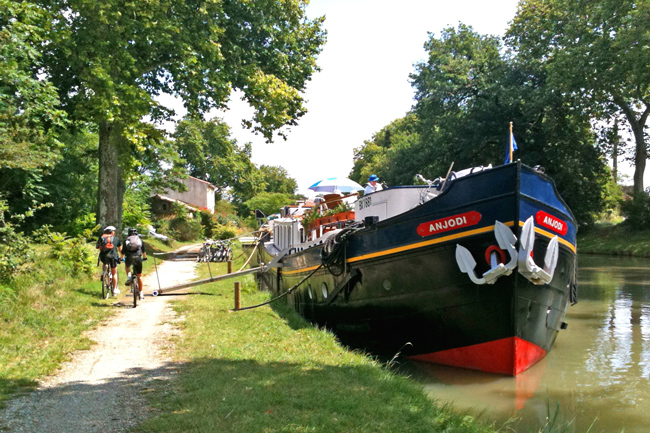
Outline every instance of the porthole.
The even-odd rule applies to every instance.
[[[326,283],[324,282],[323,282],[321,287],[322,289],[323,298],[326,299],[327,299],[328,295],[328,287]]]
[[[360,292],[362,289],[362,284],[359,280],[354,286],[354,291]]]
[[[391,290],[392,286],[391,281],[387,279],[383,281],[383,286],[385,290]]]
[[[308,295],[310,300],[313,300],[314,296],[313,298],[312,288],[311,285],[308,285],[307,292]]]

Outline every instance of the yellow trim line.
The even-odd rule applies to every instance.
[[[351,263],[401,252],[424,247],[453,240],[484,233],[494,230],[494,225],[467,231],[459,233],[404,246],[400,247],[368,254],[354,257],[347,260],[347,263]],[[282,272],[284,274],[291,274],[312,271],[319,266],[311,266],[313,267],[304,268],[297,270]],[[562,238],[558,236],[558,240],[576,254],[576,249],[574,245]],[[556,236],[549,232],[536,227],[535,231],[540,234],[549,238]],[[510,227],[514,226],[514,220],[504,224]],[[524,222],[519,222],[520,227],[524,225]]]

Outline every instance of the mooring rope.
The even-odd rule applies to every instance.
[[[256,243],[254,248],[250,255],[242,267],[243,268],[240,268],[238,272],[242,270],[247,266],[254,254],[258,247],[259,243]]]
[[[231,310],[232,311],[240,311],[252,309],[267,305],[286,296],[291,293],[314,274],[324,266],[321,264],[308,275],[299,282],[282,294],[270,300],[263,303],[247,307],[244,307]]]

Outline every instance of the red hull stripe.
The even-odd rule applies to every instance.
[[[504,339],[422,355],[412,356],[411,358],[416,360],[495,373],[514,376],[524,371],[542,359],[548,353],[537,345],[517,337],[510,337]]]

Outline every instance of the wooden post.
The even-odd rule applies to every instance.
[[[241,308],[241,283],[239,282],[235,282],[234,285],[234,309],[238,309]]]
[[[232,273],[232,261],[228,260],[227,263],[227,273],[230,274]]]

